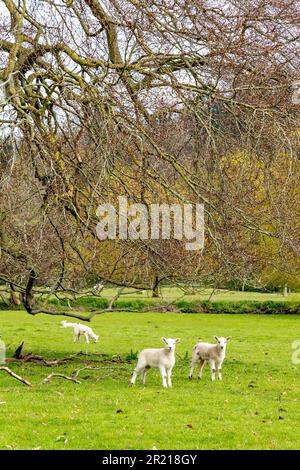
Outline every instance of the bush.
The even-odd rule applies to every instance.
[[[54,298],[49,300],[48,303],[50,305],[65,307],[69,307],[69,306],[73,308],[78,307],[83,307],[89,309],[104,309],[108,307],[108,301],[106,298],[90,296],[74,299],[65,299],[67,298],[62,299]]]
[[[220,301],[181,300],[174,303],[175,309],[182,313],[200,313],[235,314],[300,314],[300,303],[288,301]],[[123,299],[117,300],[114,304],[114,309],[125,309],[143,312],[144,308],[161,307],[168,305],[165,301],[151,299]],[[105,298],[100,298],[92,297],[85,297],[74,300],[70,300],[70,306],[73,308],[78,307],[84,307],[87,309],[102,309],[107,308],[109,301]],[[56,299],[52,299],[48,302],[53,305],[68,307],[68,301],[65,299],[60,300]]]
[[[180,300],[175,303],[171,310],[183,313],[204,313],[227,314],[300,314],[300,303],[288,301],[216,301],[184,300]],[[75,299],[63,299],[53,298],[48,301],[49,306],[54,306],[58,309],[64,309],[70,307],[74,309],[78,309],[83,308],[87,310],[104,309],[108,307],[109,303],[108,299],[101,297],[89,296]],[[149,299],[119,299],[113,304],[114,309],[124,309],[142,312],[146,309],[161,307],[165,307],[170,303],[159,299],[147,298]],[[0,302],[0,310],[23,310],[23,306],[14,307],[8,306],[3,302]]]
[[[3,311],[18,310],[23,310],[24,308],[22,304],[20,305],[8,305],[2,301],[0,301],[0,311],[3,310]]]
[[[300,304],[295,302],[291,302],[261,301],[262,302],[254,301],[211,301],[213,302],[205,301],[191,301],[181,300],[176,303],[177,308],[183,313],[212,313],[235,314],[300,314]]]

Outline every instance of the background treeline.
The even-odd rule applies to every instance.
[[[83,296],[98,281],[116,284],[118,296],[124,287],[148,289],[157,297],[162,282],[178,285],[196,283],[213,286],[238,286],[242,288],[299,289],[300,215],[299,105],[295,99],[295,84],[299,76],[299,4],[294,2],[256,0],[249,4],[231,2],[217,8],[205,1],[177,0],[166,2],[107,1],[105,5],[99,0],[52,1],[42,2],[4,0],[0,23],[1,96],[0,105],[0,283],[15,305],[20,301],[28,313],[53,313],[48,302],[53,294]],[[205,250],[187,251],[183,242],[176,240],[97,240],[97,207],[105,202],[117,205],[119,195],[127,196],[129,203],[192,203],[203,203],[205,207]],[[44,289],[44,305],[37,301],[40,289]]]

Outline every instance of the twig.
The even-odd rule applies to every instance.
[[[50,373],[46,378],[41,381],[41,384],[47,383],[54,377],[64,378],[65,379],[74,382],[78,384],[80,384],[82,383],[78,380],[72,377],[70,377],[60,373]]]
[[[21,382],[30,387],[33,385],[30,382],[16,374],[10,369],[8,367],[0,366],[0,370],[2,370],[6,372],[11,376],[17,380]]]

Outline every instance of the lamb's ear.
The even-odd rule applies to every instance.
[[[161,340],[165,343],[167,344],[167,341],[165,337],[161,337]]]
[[[227,343],[228,342],[230,341],[232,337],[230,336],[229,335],[226,339]]]
[[[175,341],[175,343],[177,343],[181,341],[180,338],[176,338]]]
[[[217,336],[213,336],[214,339],[219,342],[219,338]]]

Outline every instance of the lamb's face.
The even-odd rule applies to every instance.
[[[97,343],[99,339],[99,335],[94,335],[93,340],[96,344]]]
[[[228,337],[227,338],[214,336],[214,339],[218,342],[218,346],[221,350],[225,350],[226,349],[226,345],[228,341],[229,342],[231,338],[230,336]]]
[[[180,342],[180,339],[178,338],[175,339],[162,337],[162,341],[164,342],[166,346],[169,350],[170,351],[175,350],[175,347],[176,343]]]

